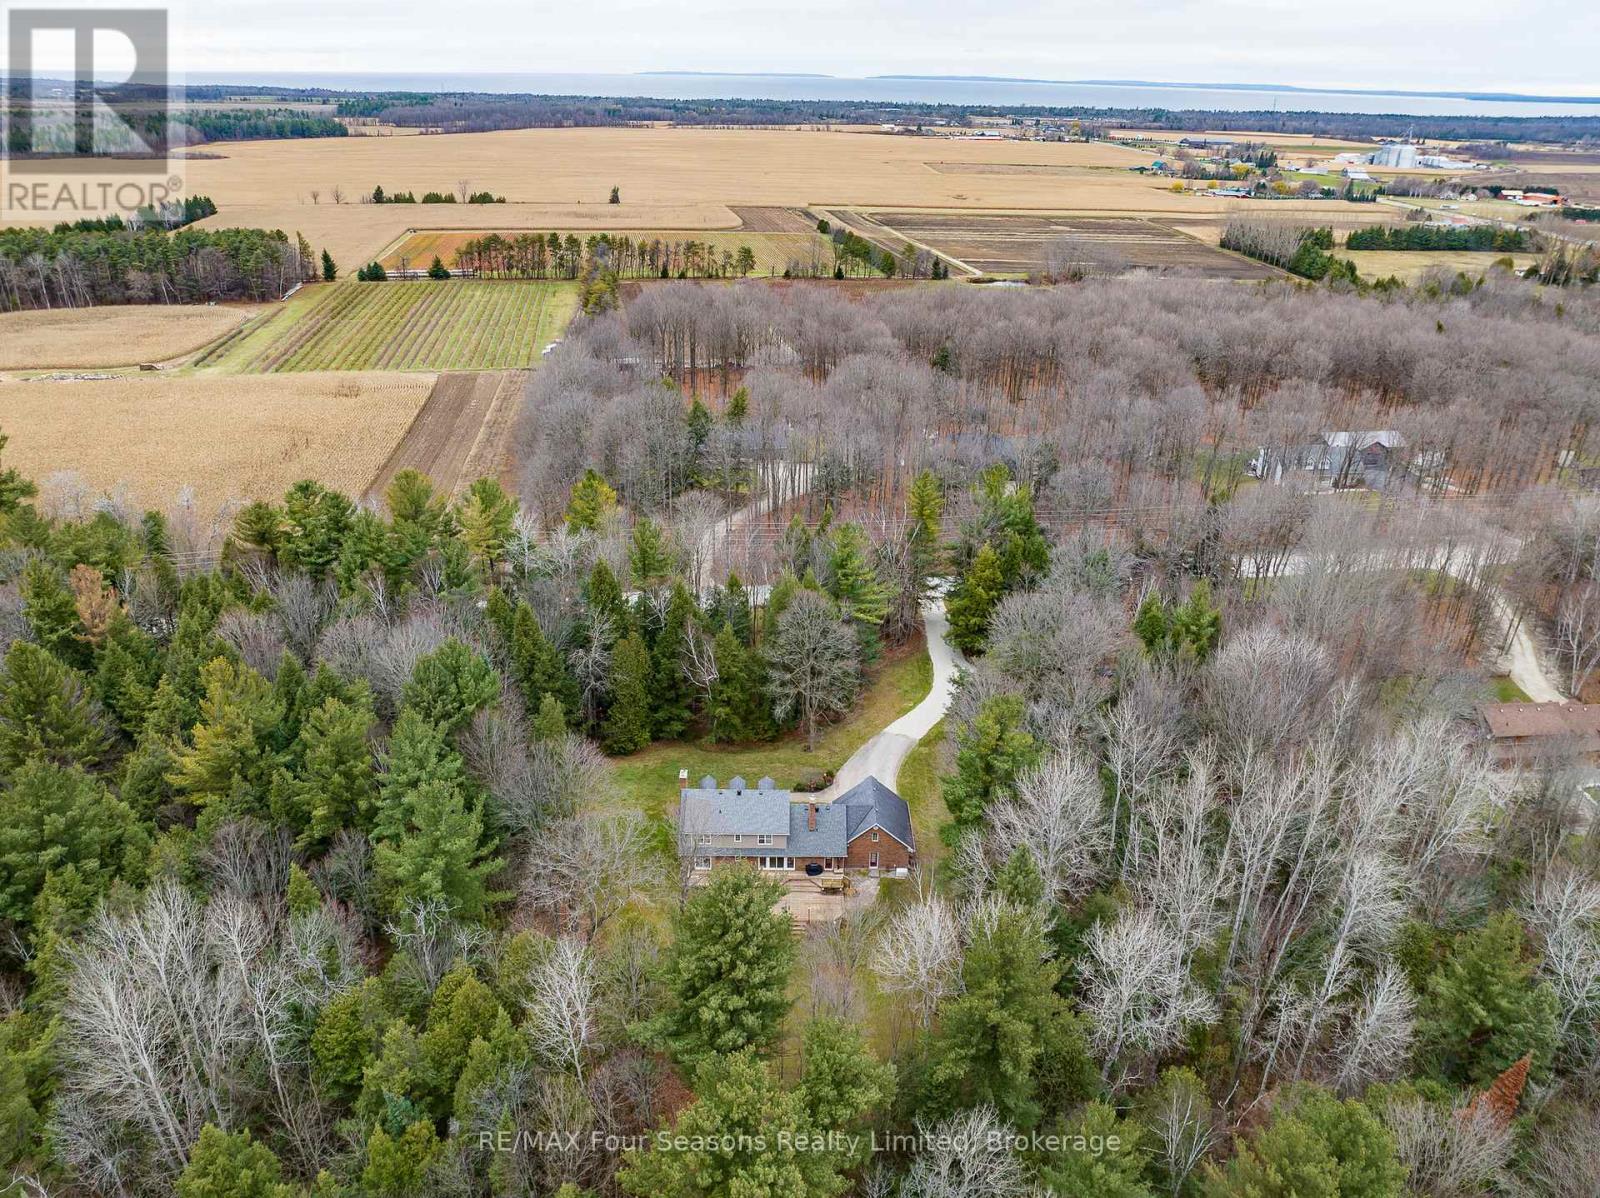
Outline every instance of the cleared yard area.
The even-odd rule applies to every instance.
[[[1112,259],[1126,269],[1189,269],[1224,278],[1251,279],[1278,277],[1270,267],[1204,244],[1159,222],[1135,217],[1087,218],[1041,215],[970,213],[848,212],[842,215],[874,240],[889,245],[909,239],[984,273],[1019,275],[1042,266],[1048,246],[1068,237],[1081,243],[1092,260]]]
[[[234,304],[226,305],[131,305],[0,313],[0,370],[101,368],[161,362],[196,351],[269,308],[265,305]]]
[[[308,478],[359,496],[410,425],[434,384],[432,374],[309,374],[220,378],[215,375],[162,373],[89,381],[41,381],[0,385],[0,430],[10,436],[5,463],[41,481],[58,472],[74,472],[94,493],[107,494],[124,487],[134,502],[165,509],[185,486],[193,486],[199,510],[213,514],[231,499],[274,498],[295,481]]]
[[[209,352],[198,364],[210,369],[231,373],[361,370],[401,371],[520,368],[536,362],[545,346],[558,337],[577,308],[578,292],[575,284],[513,281],[419,280],[376,283],[348,282],[307,287],[280,308]]]
[[[1351,251],[1340,248],[1334,251],[1336,257],[1353,260],[1363,277],[1374,279],[1394,276],[1407,283],[1415,282],[1431,269],[1442,269],[1452,272],[1461,271],[1475,277],[1496,269],[1495,264],[1510,257],[1519,271],[1537,262],[1539,255],[1526,253],[1510,254],[1462,251]]]
[[[813,271],[823,263],[831,270],[833,255],[829,243],[812,229],[799,232],[771,232],[753,231],[711,232],[694,229],[656,229],[607,229],[611,236],[628,238],[636,242],[686,243],[691,241],[710,246],[714,254],[735,253],[743,246],[749,246],[756,258],[756,275],[780,275],[790,266]],[[412,269],[425,269],[436,255],[445,265],[453,267],[462,245],[495,231],[508,240],[531,232],[517,229],[481,230],[451,230],[413,232],[382,260],[386,269],[398,269],[403,261]],[[584,241],[597,231],[568,229],[554,230],[564,239],[569,233]]]

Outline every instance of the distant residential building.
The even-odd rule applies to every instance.
[[[1374,430],[1370,431],[1337,431],[1325,433],[1316,441],[1285,451],[1261,447],[1249,466],[1250,474],[1264,481],[1283,482],[1287,476],[1296,472],[1330,482],[1336,487],[1353,486],[1364,481],[1368,471],[1387,472],[1406,445],[1406,439],[1396,430]]]
[[[837,873],[860,870],[872,873],[905,869],[915,862],[915,843],[908,806],[903,799],[874,778],[868,778],[829,803],[778,788],[770,777],[762,777],[752,788],[738,775],[721,787],[713,776],[702,778],[698,786],[690,788],[686,771],[680,773],[679,848],[698,871],[731,861],[743,861],[767,873]]]
[[[1480,710],[1480,719],[1496,760],[1503,765],[1528,764],[1542,759],[1577,758],[1592,762],[1600,757],[1600,704],[1549,702],[1486,703]]]

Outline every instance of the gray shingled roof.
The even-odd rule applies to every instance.
[[[749,789],[738,776],[725,788],[717,788],[715,779],[708,776],[702,780],[702,787],[683,790],[680,801],[680,829],[687,835],[786,835],[790,832],[789,791],[774,789]]]
[[[817,805],[817,826],[815,832],[808,829],[809,802],[791,802],[788,853],[795,856],[843,857],[847,852],[846,811],[841,805],[834,803],[822,803]]]
[[[868,777],[834,801],[836,805],[844,807],[847,814],[846,839],[852,840],[875,825],[913,851],[915,846],[908,805],[902,798],[873,777]]]
[[[868,778],[830,803],[818,803],[816,830],[808,829],[809,801],[793,801],[790,792],[773,787],[771,778],[762,778],[759,787],[750,789],[741,776],[730,780],[729,786],[719,788],[714,777],[706,776],[699,787],[684,789],[680,801],[680,829],[687,835],[787,835],[786,855],[798,857],[844,857],[850,841],[875,826],[914,851],[915,847],[908,806],[903,799],[874,778]],[[721,855],[758,855],[771,849],[721,846],[717,851]]]

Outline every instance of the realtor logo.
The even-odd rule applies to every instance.
[[[73,8],[5,7],[8,46],[4,89],[0,96],[0,217],[45,214],[68,220],[159,210],[182,196],[181,159],[169,158],[170,109],[176,95],[169,74],[169,18],[165,8]]]

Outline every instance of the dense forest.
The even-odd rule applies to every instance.
[[[275,300],[308,276],[314,264],[304,239],[292,244],[283,232],[253,229],[177,230],[123,228],[119,219],[115,228],[96,220],[89,228],[63,225],[52,231],[28,228],[0,229],[0,311],[129,303],[190,303],[232,299]]]
[[[0,470],[0,1160],[24,1194],[401,1198],[407,1196],[1025,1198],[1592,1198],[1600,1186],[1600,864],[1578,761],[1557,752],[1518,771],[1489,760],[1475,716],[1508,615],[1549,633],[1563,668],[1600,670],[1600,505],[1561,472],[1592,457],[1600,317],[1593,292],[1548,293],[1508,275],[1456,296],[1134,278],[1005,291],[932,287],[853,298],[825,285],[661,284],[577,325],[531,378],[516,435],[517,493],[482,479],[452,498],[406,471],[371,505],[308,482],[233,510],[219,540],[181,508],[162,516]],[[687,760],[701,742],[797,752],[854,710],[887,657],[917,643],[925,603],[941,596],[965,669],[917,805],[921,869],[799,936],[756,871],[684,869],[666,795],[635,786],[650,745]],[[1248,456],[1363,427],[1401,431],[1406,453],[1349,496],[1248,479]]]

